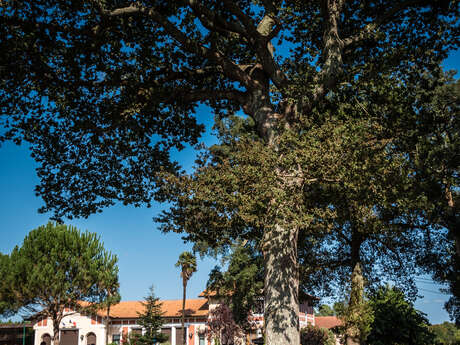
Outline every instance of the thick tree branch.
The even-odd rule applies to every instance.
[[[265,1],[264,5],[266,10],[266,13],[258,25],[247,15],[242,11],[234,1],[228,0],[224,0],[226,7],[237,17],[247,30],[249,42],[255,44],[255,49],[265,72],[271,79],[278,89],[282,91],[288,85],[288,80],[284,73],[283,73],[273,57],[273,47],[270,41],[272,39],[279,33],[281,26],[276,24],[275,7],[269,1]]]
[[[179,43],[181,47],[187,51],[203,57],[213,61],[220,65],[224,74],[231,79],[240,83],[249,88],[253,88],[257,87],[256,83],[252,80],[248,74],[236,64],[217,51],[208,48],[196,41],[192,39],[184,33],[173,23],[154,9],[143,6],[136,3],[127,7],[116,9],[111,11],[103,9],[103,7],[99,7],[102,14],[109,16],[116,16],[128,14],[141,14],[147,16],[162,27],[175,41]]]
[[[323,14],[326,20],[326,22],[323,39],[324,43],[323,54],[323,67],[321,75],[321,81],[325,88],[330,89],[336,84],[338,78],[342,73],[343,63],[342,58],[343,42],[339,36],[339,20],[342,9],[343,1],[337,0],[323,0]]]
[[[245,30],[239,23],[235,22],[230,22],[225,19],[214,12],[210,10],[199,1],[197,0],[189,0],[188,2],[193,11],[204,27],[211,31],[216,31],[226,35],[230,33],[235,33],[241,36],[246,36]]]
[[[322,52],[322,68],[316,78],[316,86],[308,99],[299,101],[298,111],[305,113],[309,113],[315,104],[326,95],[328,91],[335,87],[342,73],[343,69],[342,53],[344,45],[339,36],[339,19],[345,0],[323,0],[321,8],[322,14],[325,19],[325,25],[323,35],[324,46]]]
[[[281,26],[276,24],[276,17],[272,14],[266,14],[257,27],[257,31],[258,35],[256,41],[257,53],[261,61],[261,63],[265,71],[270,77],[277,88],[282,92],[284,88],[288,85],[288,80],[286,76],[282,71],[276,62],[273,56],[273,47],[270,41],[279,33]]]
[[[245,14],[233,0],[223,0],[223,1],[225,5],[230,11],[230,12],[234,14],[247,30],[247,34],[254,39],[257,39],[258,35],[256,28],[255,22],[249,16]]]

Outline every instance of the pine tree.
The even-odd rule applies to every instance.
[[[143,328],[143,334],[140,336],[136,336],[135,341],[136,344],[145,345],[150,345],[154,344],[158,342],[163,342],[168,340],[166,335],[161,333],[161,328],[164,322],[162,316],[164,314],[162,311],[162,304],[159,299],[159,298],[155,296],[153,285],[149,289],[149,293],[142,304],[144,306],[144,310],[142,313],[138,313],[138,322]]]
[[[53,345],[59,345],[60,324],[65,314],[65,308],[70,308],[79,312],[92,313],[104,306],[108,296],[109,287],[118,292],[118,276],[117,257],[105,250],[102,243],[96,234],[87,232],[81,232],[75,228],[70,226],[49,223],[34,230],[26,236],[21,247],[16,246],[10,255],[10,264],[7,276],[9,293],[15,296],[15,311],[21,311],[25,313],[33,313],[45,318],[51,318],[53,329]]]

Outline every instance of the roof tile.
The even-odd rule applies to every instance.
[[[138,313],[142,313],[145,309],[141,301],[123,301],[115,305],[111,306],[110,315],[113,318],[138,318]],[[203,299],[188,299],[186,301],[185,310],[186,316],[207,316],[209,307],[208,308],[207,300]],[[162,310],[164,317],[178,317],[182,315],[182,300],[162,300]],[[101,316],[105,316],[106,312],[102,310],[97,313]]]
[[[325,328],[330,329],[342,325],[342,321],[335,316],[315,316],[315,326],[317,326],[321,328]]]

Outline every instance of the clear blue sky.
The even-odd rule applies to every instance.
[[[185,244],[177,234],[161,234],[157,229],[151,218],[159,213],[166,205],[154,204],[152,208],[136,208],[119,205],[105,210],[102,214],[93,215],[87,219],[81,219],[68,222],[82,230],[88,230],[99,234],[107,249],[118,255],[122,300],[141,300],[147,293],[148,287],[153,284],[157,295],[163,299],[181,299],[182,290],[178,268],[174,266],[180,253],[191,248],[191,244]],[[19,245],[29,231],[47,222],[49,215],[37,213],[37,209],[42,205],[42,201],[34,195],[34,187],[38,182],[35,172],[36,164],[30,157],[26,147],[18,147],[9,143],[0,148],[0,252],[9,254],[15,245]],[[439,323],[448,320],[448,315],[442,308],[447,296],[441,294],[434,283],[422,282],[418,286],[425,290],[419,292],[425,296],[417,301],[416,307],[427,314],[432,323]],[[189,283],[188,296],[193,299],[204,289],[209,272],[216,262],[210,259],[198,260],[198,272],[194,274]],[[194,154],[190,148],[175,155],[176,159],[186,168],[192,167]],[[460,54],[458,50],[446,60],[445,65],[448,69],[460,69]],[[208,133],[213,114],[203,107],[199,109],[199,120],[206,124]],[[208,134],[203,139],[208,145],[216,139]],[[428,277],[420,279],[425,281]]]

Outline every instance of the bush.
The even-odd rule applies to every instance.
[[[301,345],[335,345],[335,337],[333,333],[327,329],[309,325],[305,328],[301,329],[300,337],[301,339]]]

